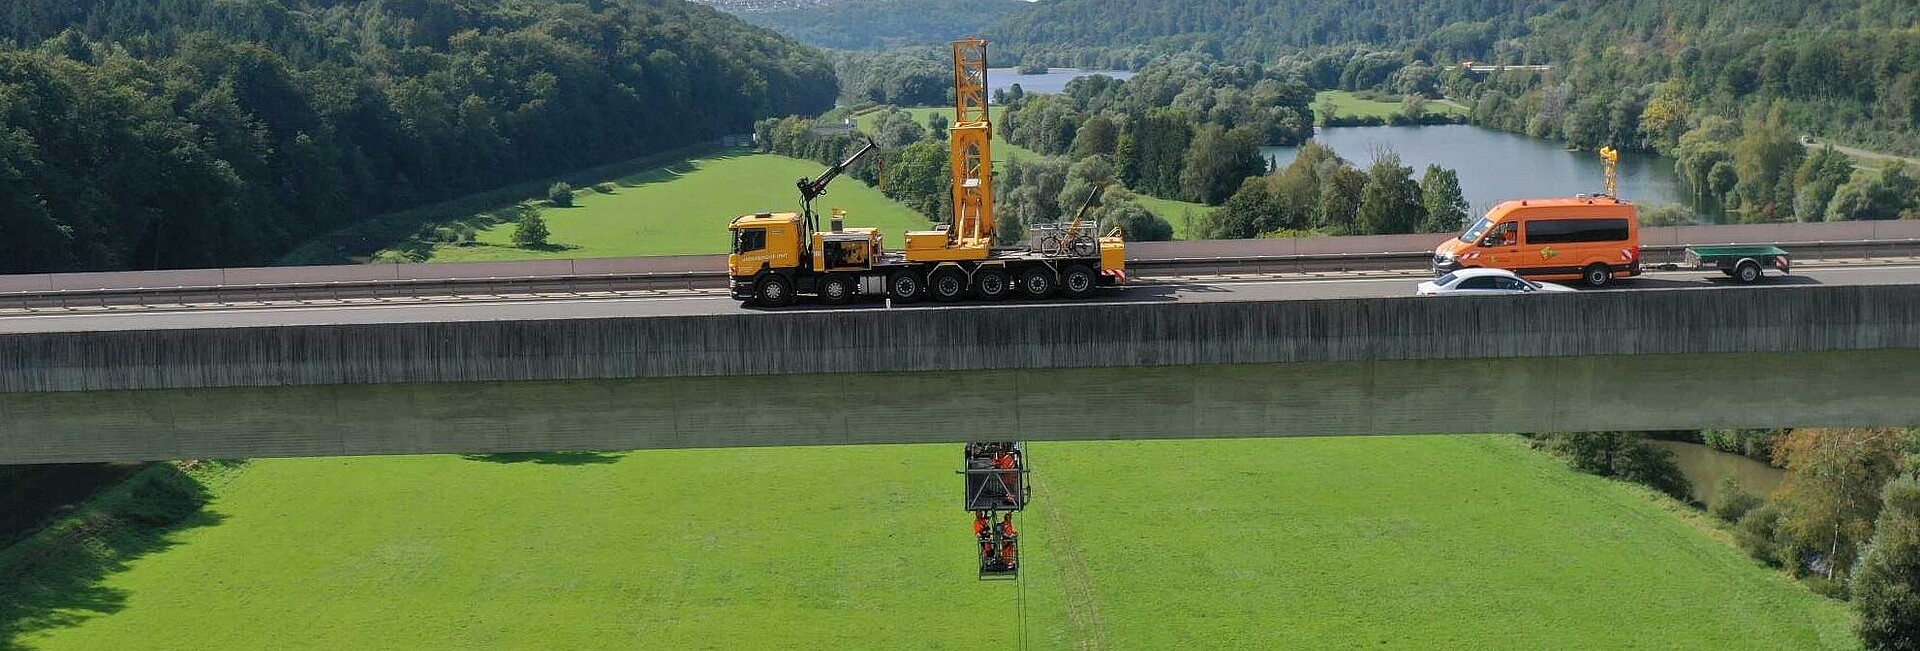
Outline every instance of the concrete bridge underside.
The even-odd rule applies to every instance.
[[[1805,426],[1920,425],[1920,349],[1319,362],[568,380],[223,387],[0,394],[0,461],[22,463],[158,459],[501,452],[513,451],[953,442],[986,438],[1031,440],[1139,439]]]

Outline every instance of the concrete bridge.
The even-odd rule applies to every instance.
[[[1669,289],[1465,298],[1348,298],[1276,301],[1193,301],[1145,291],[1121,302],[699,314],[672,316],[593,315],[414,322],[393,319],[246,327],[46,331],[0,335],[0,463],[695,447],[947,442],[987,438],[1049,440],[1798,426],[1920,425],[1920,285],[1807,285],[1749,288]]]

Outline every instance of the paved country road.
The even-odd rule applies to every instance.
[[[827,307],[805,304],[775,310],[749,309],[717,291],[663,291],[634,295],[629,294],[504,297],[455,297],[397,302],[374,299],[302,304],[273,304],[202,307],[134,307],[7,313],[0,316],[0,334],[21,333],[251,327],[309,325],[682,316],[743,313],[769,316],[796,310],[888,309],[882,301],[871,300],[844,307]],[[1339,298],[1410,296],[1423,276],[1400,273],[1288,279],[1197,279],[1154,281],[1106,291],[1092,299],[945,304],[921,303],[891,309],[1045,309],[1051,306],[1097,303],[1127,303],[1300,300]],[[1759,286],[1920,284],[1920,265],[1804,268],[1790,276],[1769,275]],[[1716,272],[1653,272],[1600,291],[1637,291],[1738,286]]]

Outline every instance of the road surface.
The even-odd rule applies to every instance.
[[[883,301],[869,300],[840,308],[806,304],[771,310],[747,308],[716,290],[670,290],[666,291],[548,295],[441,297],[426,299],[357,299],[325,302],[144,307],[137,306],[0,312],[0,334],[19,333],[254,327],[312,325],[679,316],[746,313],[770,316],[795,310],[889,309]],[[1044,309],[1051,306],[1109,303],[1264,301],[1411,296],[1417,283],[1431,277],[1399,271],[1286,278],[1207,278],[1152,280],[1123,288],[1107,289],[1093,299],[944,304],[924,302],[890,309]],[[1799,268],[1792,276],[1770,275],[1757,286],[1920,284],[1920,265]],[[1739,286],[1715,271],[1653,272],[1599,291],[1635,291]]]

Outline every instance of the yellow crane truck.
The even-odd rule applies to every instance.
[[[884,296],[901,303],[927,299],[949,302],[970,298],[992,302],[1016,293],[1037,298],[1060,294],[1074,298],[1091,296],[1101,287],[1124,281],[1125,244],[1118,231],[1096,237],[1097,228],[1081,220],[1094,196],[1072,220],[1027,246],[997,247],[990,145],[992,130],[987,101],[986,40],[966,39],[953,43],[957,117],[950,131],[952,218],[933,230],[905,232],[905,250],[888,251],[878,228],[846,228],[840,211],[834,211],[827,229],[821,229],[813,203],[839,175],[876,148],[870,139],[866,147],[816,178],[797,182],[803,200],[800,213],[759,213],[740,217],[731,222],[732,248],[728,263],[733,298],[769,308],[792,304],[798,296],[811,295],[828,304],[844,304],[860,296]]]

